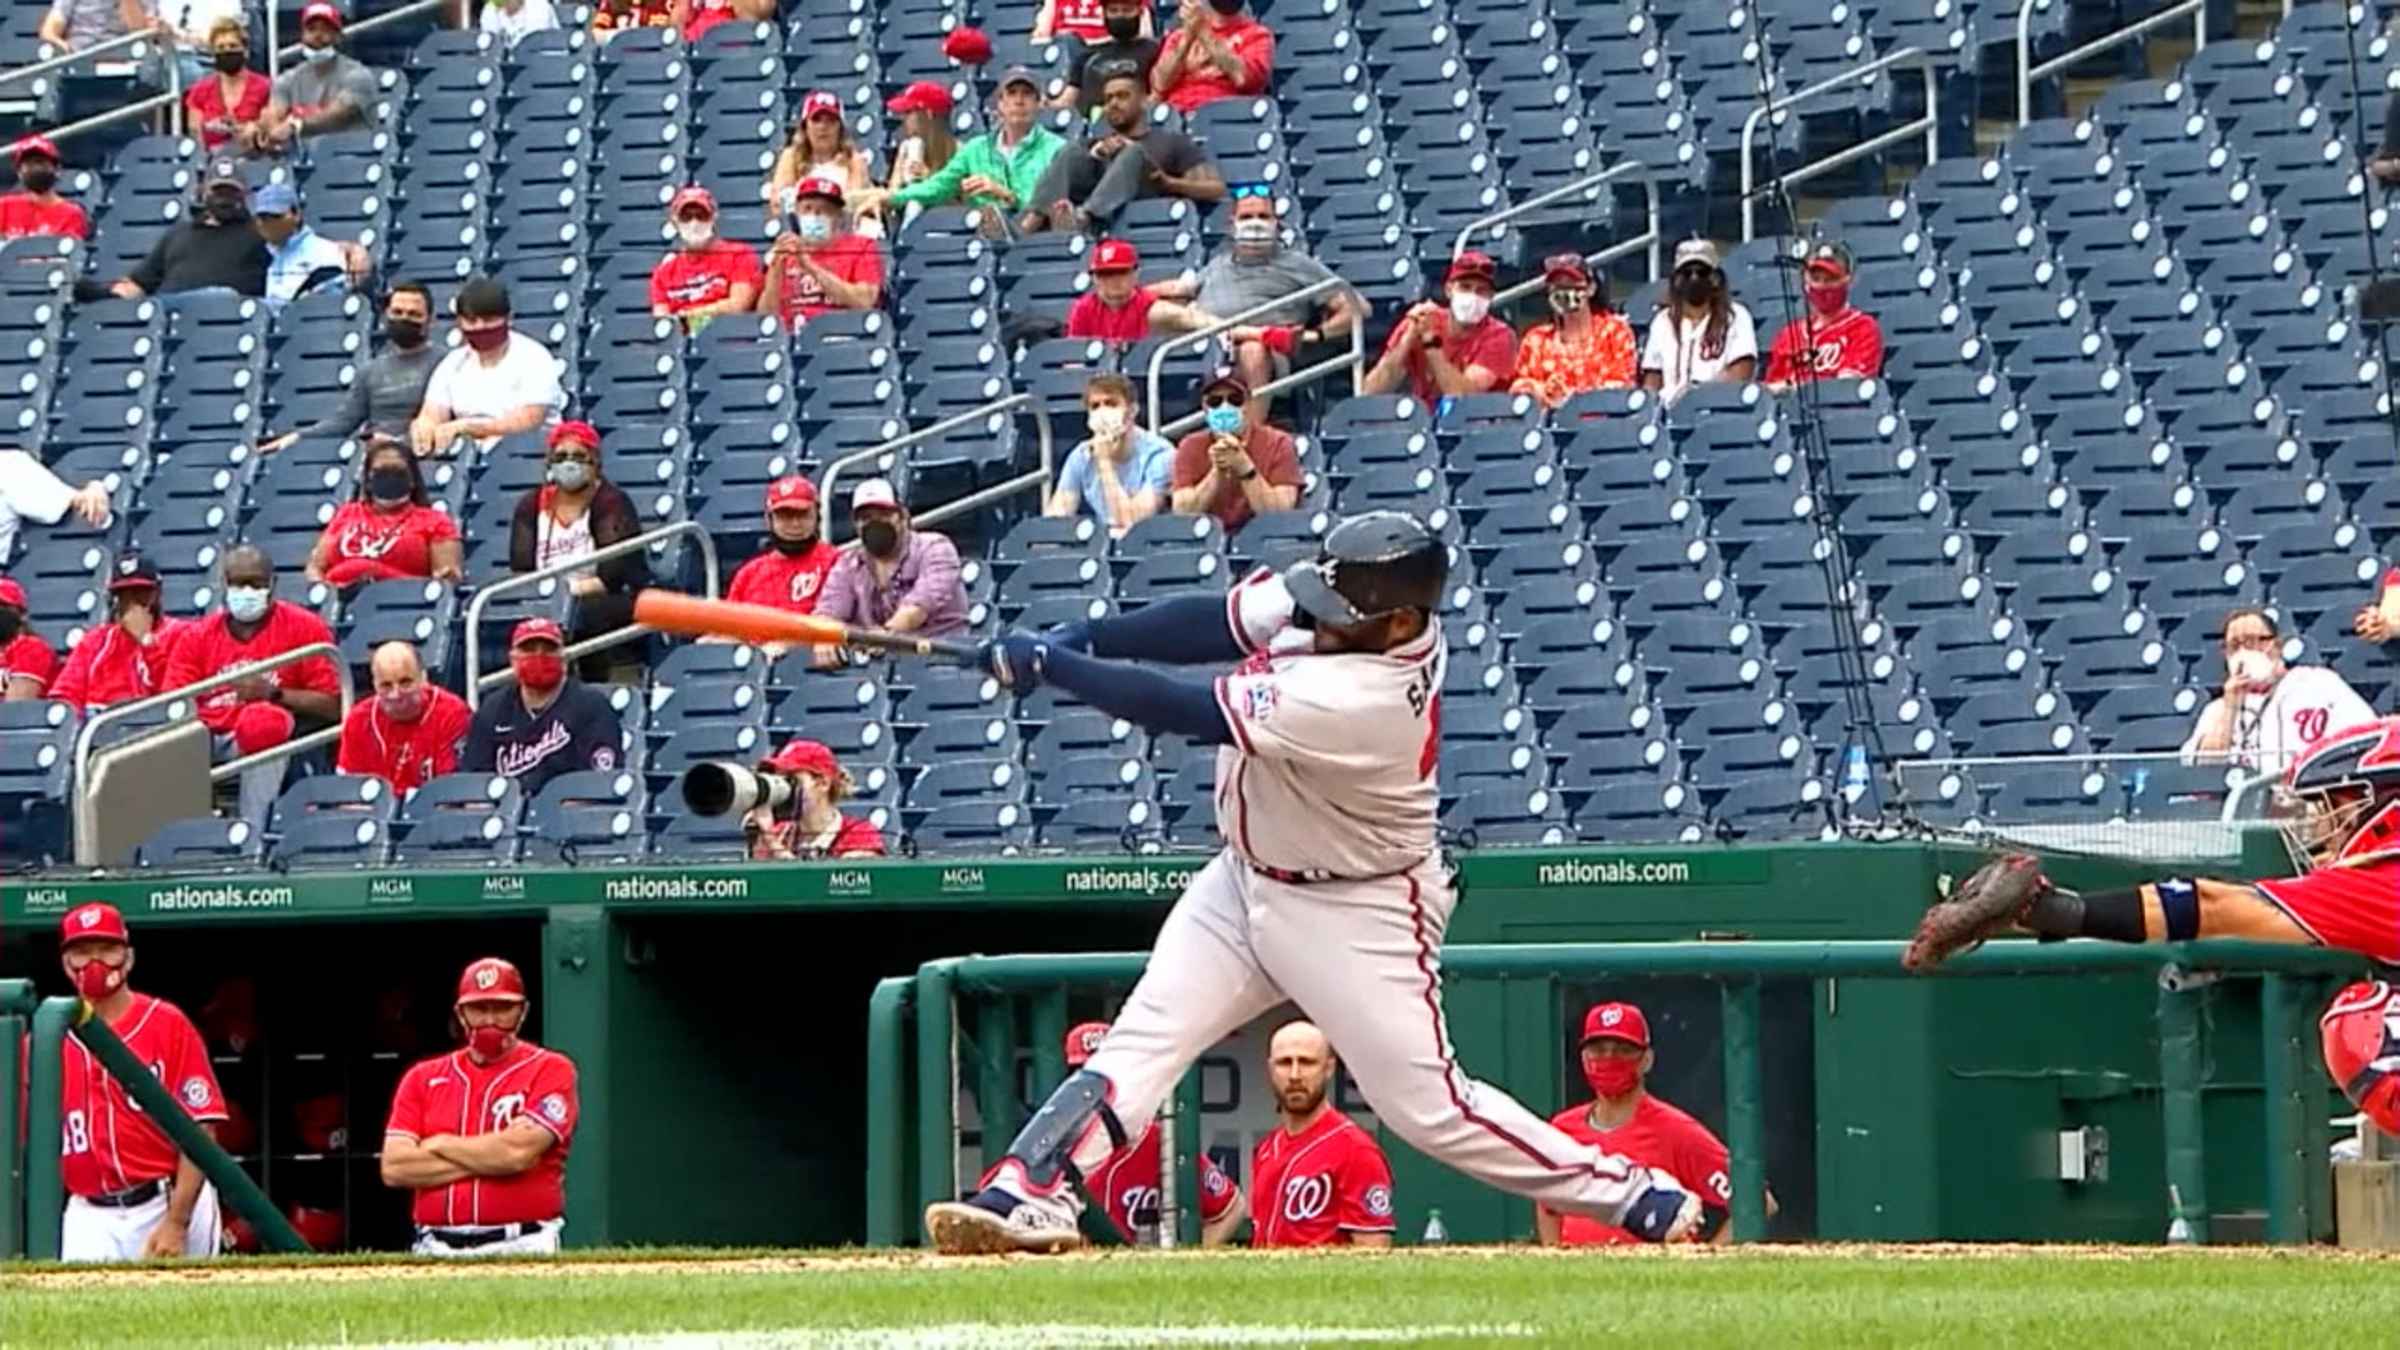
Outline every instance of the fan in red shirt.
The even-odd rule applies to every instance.
[[[775,480],[765,491],[769,549],[748,560],[733,576],[724,598],[806,614],[814,612],[820,588],[841,550],[822,539],[816,488],[805,476],[794,474]],[[780,656],[789,644],[773,643],[764,648],[770,656]]]
[[[1155,1117],[1131,1144],[1112,1155],[1104,1165],[1080,1178],[1085,1193],[1101,1208],[1126,1241],[1139,1245],[1156,1245],[1161,1221],[1162,1140]],[[1198,1193],[1184,1202],[1198,1206],[1203,1246],[1224,1246],[1244,1218],[1241,1188],[1204,1153],[1194,1150]],[[1082,1067],[1110,1030],[1106,1022],[1080,1023],[1068,1032],[1063,1053],[1069,1069]]]
[[[1830,378],[1873,378],[1879,376],[1883,355],[1883,337],[1877,320],[1848,304],[1855,263],[1847,247],[1835,241],[1819,242],[1806,262],[1803,279],[1808,312],[1779,330],[1770,347],[1766,384],[1779,393],[1799,383]]]
[[[53,141],[37,134],[20,140],[13,146],[13,160],[20,191],[0,195],[0,241],[31,236],[62,236],[86,240],[89,236],[89,220],[82,206],[61,196],[55,191],[62,158]]]
[[[1092,338],[1127,344],[1147,338],[1151,333],[1152,310],[1159,297],[1151,288],[1141,285],[1138,278],[1139,256],[1129,241],[1105,238],[1094,247],[1089,266],[1094,288],[1072,302],[1067,315],[1065,337]]]
[[[1729,1154],[1724,1144],[1694,1117],[1645,1091],[1644,1079],[1654,1060],[1646,1017],[1636,1005],[1611,1001],[1588,1009],[1583,1026],[1582,1067],[1596,1099],[1552,1116],[1551,1124],[1580,1142],[1593,1143],[1632,1162],[1670,1172],[1703,1204],[1700,1232],[1719,1242],[1726,1240],[1731,1191]],[[1543,1245],[1639,1245],[1641,1240],[1623,1229],[1589,1217],[1561,1214],[1536,1206],[1537,1233]],[[1770,1214],[1775,1207],[1771,1193],[1766,1199]]]
[[[152,695],[162,690],[172,648],[189,623],[164,614],[161,577],[155,566],[137,553],[128,552],[119,556],[108,586],[110,619],[87,629],[68,656],[65,667],[49,690],[49,697],[89,710]]]
[[[58,658],[51,646],[32,632],[27,623],[28,598],[20,583],[0,576],[0,697],[8,701],[45,699],[58,671]]]
[[[197,1167],[75,1037],[66,1038],[62,1108],[62,1173],[68,1196],[61,1229],[61,1258],[68,1261],[113,1261],[215,1254],[220,1240],[218,1201]],[[205,1125],[227,1119],[226,1106],[205,1045],[189,1018],[171,1003],[134,992],[128,983],[135,957],[123,916],[107,903],[88,903],[69,910],[60,923],[61,962],[69,982],[90,1007],[158,1077],[192,1119]]]
[[[843,187],[829,178],[814,176],[802,179],[794,188],[793,222],[773,243],[760,311],[778,314],[787,329],[796,330],[810,317],[835,310],[869,310],[879,305],[885,277],[883,257],[876,241],[846,229]]]
[[[379,645],[369,661],[375,697],[356,701],[345,719],[336,755],[337,772],[381,778],[402,794],[458,767],[460,745],[472,721],[472,711],[461,697],[428,681],[416,648],[400,640]]]
[[[751,837],[750,857],[761,860],[883,856],[886,850],[878,825],[867,817],[846,815],[838,807],[856,792],[856,783],[841,766],[830,748],[815,740],[795,739],[757,766],[760,773],[790,779],[797,789],[781,811],[761,804],[746,816],[743,824]]]
[[[1496,264],[1488,255],[1470,250],[1456,256],[1446,274],[1447,307],[1419,302],[1394,327],[1378,360],[1363,378],[1362,391],[1369,394],[1390,393],[1406,385],[1420,402],[1430,407],[1443,397],[1504,390],[1516,373],[1517,341],[1514,330],[1490,313],[1496,289]]]
[[[311,611],[273,596],[274,570],[264,552],[251,544],[232,548],[222,566],[226,607],[196,621],[177,640],[168,665],[167,688],[182,688],[213,675],[332,639],[326,623]],[[197,698],[198,717],[217,737],[220,757],[246,756],[290,741],[304,718],[312,727],[332,725],[342,714],[338,676],[330,659],[319,656],[288,663],[266,674],[210,690]],[[244,820],[262,821],[280,790],[288,760],[253,766],[242,775],[240,807]]]
[[[1244,0],[1181,0],[1176,27],[1165,39],[1151,73],[1152,91],[1175,109],[1186,114],[1221,98],[1260,95],[1267,90],[1272,72],[1275,42],[1273,32],[1250,15]]]
[[[718,315],[748,312],[756,302],[763,281],[761,265],[756,251],[741,241],[721,237],[715,229],[719,210],[711,192],[697,186],[687,186],[674,194],[667,212],[679,243],[654,269],[650,281],[650,303],[653,316],[682,318],[694,331]]]
[[[367,451],[353,497],[335,512],[306,562],[306,576],[343,588],[384,579],[429,578],[456,583],[463,578],[463,545],[458,528],[448,514],[432,506],[417,457],[399,443],[385,441]]]
[[[481,1256],[557,1252],[564,1223],[564,1166],[580,1116],[576,1067],[567,1056],[521,1038],[528,1008],[524,980],[515,965],[496,957],[471,962],[459,979],[454,1013],[463,1048],[418,1062],[405,1072],[397,1089],[384,1138],[380,1173],[386,1186],[414,1191],[415,1254],[436,1256]]]
[[[1254,1151],[1251,1194],[1252,1246],[1299,1247],[1346,1244],[1365,1247],[1389,1247],[1395,1225],[1390,1167],[1375,1138],[1327,1101],[1338,1062],[1326,1038],[1311,1022],[1293,1021],[1278,1029],[1270,1042],[1268,1073],[1279,1104],[1280,1124],[1260,1139]]]

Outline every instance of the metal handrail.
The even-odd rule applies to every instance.
[[[1152,353],[1147,374],[1147,421],[1154,434],[1167,434],[1158,421],[1163,367],[1166,357],[1178,348],[1201,343],[1276,310],[1332,289],[1351,290],[1350,284],[1336,276],[1328,276],[1296,290],[1260,303],[1231,316],[1219,318],[1206,327],[1177,335],[1161,343]],[[1362,314],[1353,318],[1354,347],[1363,344],[1363,335],[1356,335],[1366,315]]]
[[[2016,26],[2016,48],[2018,123],[2021,127],[2031,122],[2031,94],[2033,82],[2055,74],[2091,56],[2124,44],[2150,29],[2191,14],[2194,26],[2194,53],[2205,48],[2207,40],[2206,0],[2183,0],[2034,67],[2031,63],[2031,19],[2039,0],[2020,0]]]
[[[1925,79],[1925,111],[1922,116],[1811,163],[1779,174],[1772,185],[1778,189],[1821,175],[1890,144],[1924,133],[1928,165],[1939,158],[1939,120],[1937,66],[1946,62],[1948,57],[1913,46],[1899,49],[1847,69],[1789,95],[1752,109],[1744,119],[1740,140],[1742,238],[1746,242],[1756,238],[1755,217],[1759,194],[1752,146],[1758,128],[1771,111],[1778,114],[1798,103],[1851,86],[1864,78],[1903,63],[1917,63]]]
[[[1031,393],[1020,392],[954,415],[924,428],[839,458],[826,467],[819,481],[818,492],[821,508],[829,518],[839,473],[850,466],[926,442],[956,429],[973,424],[1031,401]],[[1046,413],[1041,424],[1046,447],[1049,434]]]
[[[108,706],[85,720],[77,735],[72,760],[75,790],[80,794],[99,729],[161,707],[169,707],[214,690],[249,680],[298,662],[320,656],[331,659],[340,689],[340,713],[333,728],[322,730],[212,768],[211,781],[223,781],[245,768],[297,754],[339,737],[339,724],[354,702],[354,683],[350,666],[337,643],[316,642],[211,675],[189,684],[130,702]]]
[[[1597,186],[1642,166],[1638,161],[1628,159],[1539,194],[1467,223],[1456,235],[1451,256],[1455,258],[1465,251],[1468,240],[1478,231],[1507,222],[1531,211]]]
[[[654,544],[686,533],[697,537],[704,560],[705,594],[713,599],[721,593],[720,570],[714,540],[700,523],[683,519],[531,572],[514,574],[486,586],[479,587],[469,603],[465,624],[467,635],[466,699],[471,707],[479,706],[482,689],[503,684],[514,678],[513,670],[500,670],[484,676],[481,669],[481,622],[485,609],[494,597],[592,568],[601,562],[644,551]],[[645,625],[631,624],[566,647],[563,655],[570,659],[636,639],[652,631]]]
[[[130,54],[136,58],[146,54],[139,49],[147,43],[160,40],[153,29],[118,36],[79,50],[74,50],[24,66],[0,71],[0,85],[36,78],[52,71],[98,59],[106,54],[122,48],[133,49]]]
[[[1351,347],[1348,352],[1273,380],[1253,391],[1254,398],[1265,398],[1288,389],[1319,381],[1344,369],[1352,371],[1354,395],[1358,390],[1364,371],[1370,363],[1364,347],[1364,321],[1353,323],[1350,331]],[[1204,410],[1194,411],[1156,428],[1153,433],[1171,441],[1185,432],[1203,425],[1205,418]]]
[[[1647,227],[1643,233],[1583,256],[1585,264],[1597,273],[1618,259],[1644,249],[1648,251],[1648,279],[1654,281],[1659,277],[1661,260],[1659,245],[1663,237],[1659,187],[1655,181],[1644,181],[1647,200]],[[1507,304],[1544,286],[1547,278],[1538,273],[1496,293],[1494,300],[1495,307]]]
[[[986,503],[1032,488],[1045,488],[1052,482],[1055,471],[1054,434],[1049,411],[1037,402],[1035,406],[1039,443],[1039,468],[912,516],[914,525],[931,525],[978,508]]]

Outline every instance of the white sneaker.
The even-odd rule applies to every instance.
[[[970,1201],[935,1203],[924,1214],[927,1233],[936,1250],[944,1254],[1057,1253],[1085,1245],[1074,1203],[1065,1196],[1023,1198],[998,1187],[987,1187]]]

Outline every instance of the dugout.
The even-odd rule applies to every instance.
[[[219,1072],[258,1128],[245,1158],[279,1204],[341,1205],[351,1245],[397,1247],[405,1233],[404,1197],[376,1185],[373,1158],[391,1085],[408,1056],[440,1045],[452,981],[474,955],[515,959],[535,986],[536,1038],[574,1054],[582,1068],[586,1111],[569,1172],[571,1244],[828,1244],[866,1239],[867,1006],[876,983],[939,956],[1141,949],[1195,859],[1151,858],[525,871],[0,883],[0,975],[29,975],[60,992],[52,935],[57,914],[88,899],[122,906],[138,940],[137,986],[175,999],[200,1019],[229,976],[253,981],[258,1032]],[[1951,981],[1769,981],[1763,988],[1768,1175],[1782,1205],[1775,1235],[1814,1238],[2158,1241],[2167,1229],[2155,987],[2140,976]],[[1908,931],[1949,858],[1918,844],[1480,852],[1461,859],[1465,893],[1451,942],[1888,938]],[[1451,1029],[1465,1063],[1546,1113],[1586,1095],[1572,1060],[1573,1025],[1592,998],[1632,997],[1652,1013],[1660,1093],[1721,1128],[1717,993],[1700,980],[1452,982]],[[2203,993],[2210,1210],[2220,1239],[2257,1232],[2269,1185],[2252,1146],[2264,1119],[2258,984],[2236,981]],[[1434,1206],[1457,1241],[1527,1236],[1530,1208],[1455,1176],[1390,1141],[1403,1240],[1414,1240]],[[2086,1125],[2108,1129],[2109,1177],[2083,1185],[2057,1180],[2057,1131]],[[2300,1108],[2316,1160],[2339,1095],[2314,1071]],[[2300,1219],[2312,1235],[2331,1231],[2323,1166],[2306,1165]],[[1035,1052],[1019,1037],[1011,1052],[1017,1113],[1040,1097]],[[339,1092],[346,1140],[324,1149],[323,1097]],[[2090,886],[2113,878],[2061,863],[2061,880]],[[959,1062],[978,1053],[963,1020]],[[1108,1011],[1092,997],[1074,1015]]]

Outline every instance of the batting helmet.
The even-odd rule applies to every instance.
[[[1314,621],[1342,627],[1355,626],[1400,609],[1436,610],[1442,599],[1448,564],[1448,550],[1436,534],[1417,518],[1400,511],[1372,511],[1344,519],[1327,534],[1317,559],[1295,563],[1282,576],[1300,611]]]
[[[512,1001],[521,1003],[526,1001],[525,985],[518,969],[510,962],[497,957],[478,959],[470,964],[460,976],[455,1003]]]
[[[286,1208],[286,1218],[297,1233],[314,1252],[329,1252],[341,1250],[345,1246],[346,1220],[342,1210],[294,1204]]]
[[[1064,1058],[1068,1067],[1081,1067],[1098,1048],[1110,1029],[1110,1023],[1095,1021],[1076,1025],[1067,1034],[1064,1046]]]
[[[2322,1051],[2329,1074],[2353,1104],[2386,1133],[2400,1134],[2400,1068],[2400,1002],[2393,987],[2381,981],[2361,981],[2344,988],[2334,999],[2320,1018]]]
[[[2335,731],[2314,741],[2286,770],[2278,792],[2279,802],[2299,817],[2286,830],[2298,856],[2313,865],[2352,863],[2400,851],[2400,718],[2387,718]]]

